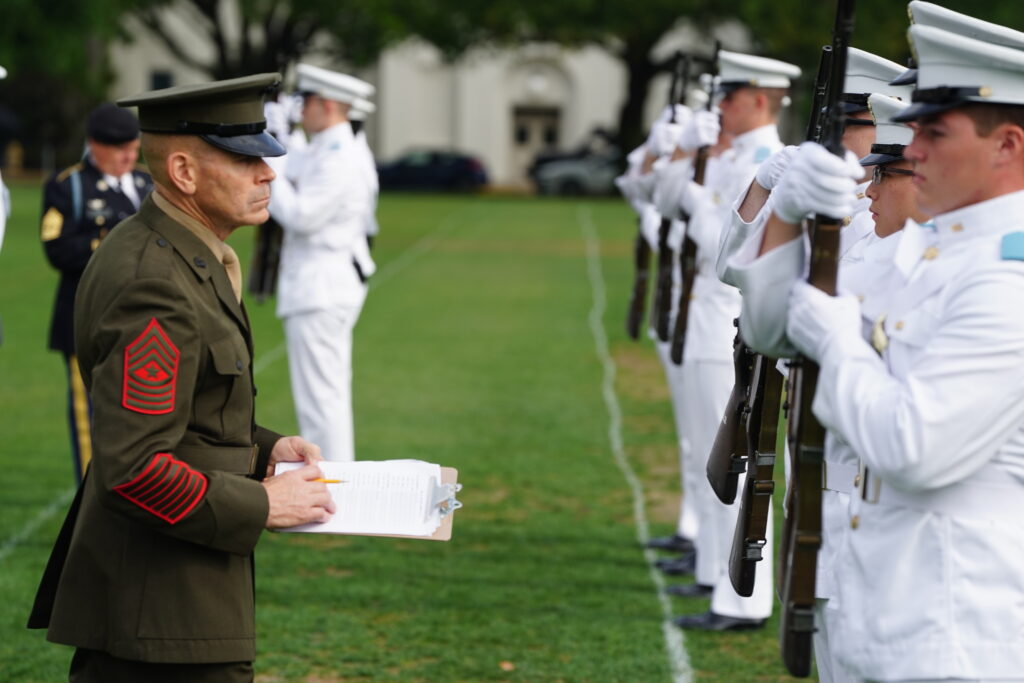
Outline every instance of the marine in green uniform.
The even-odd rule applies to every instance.
[[[335,510],[318,468],[319,448],[299,437],[282,437],[254,422],[253,341],[241,294],[240,271],[236,256],[224,240],[237,226],[265,222],[273,173],[260,157],[284,151],[263,129],[262,92],[280,78],[274,73],[201,85],[172,88],[119,101],[122,106],[138,105],[144,152],[155,183],[155,192],[99,246],[82,276],[75,308],[75,342],[83,379],[93,401],[93,458],[43,577],[29,627],[48,628],[47,639],[75,647],[70,681],[250,681],[255,652],[253,550],[262,530],[327,519]],[[268,476],[276,462],[307,460],[307,466],[280,476]]]
[[[142,201],[153,188],[149,174],[135,167],[140,143],[138,122],[130,112],[112,103],[105,103],[90,112],[86,122],[87,152],[80,162],[52,176],[44,187],[40,235],[47,259],[60,274],[49,334],[49,348],[59,352],[64,356],[69,386],[67,408],[74,470],[77,483],[91,457],[91,439],[89,423],[91,406],[81,378],[74,346],[73,307],[78,284],[86,265],[99,244],[116,225],[137,211]]]

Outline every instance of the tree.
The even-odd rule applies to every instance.
[[[122,34],[118,19],[123,9],[121,0],[92,0],[88,3],[68,3],[57,0],[4,0],[0,5],[0,62],[10,73],[0,85],[0,154],[15,134],[25,147],[27,166],[51,165],[54,158],[67,159],[80,154],[84,128],[84,112],[101,98],[111,78],[104,46],[106,41]],[[21,126],[12,125],[11,121],[21,121]]]
[[[416,35],[435,45],[450,59],[458,58],[468,48],[483,44],[513,45],[533,41],[549,41],[568,46],[596,45],[603,48],[621,60],[627,72],[627,89],[619,112],[618,139],[623,149],[630,149],[643,140],[643,109],[651,82],[657,74],[671,70],[674,62],[671,56],[658,56],[654,50],[670,31],[686,20],[705,30],[723,17],[721,4],[703,0],[646,0],[642,3],[626,0],[494,0],[488,2],[439,2],[427,3],[408,0],[401,13],[409,33]]]
[[[390,3],[370,0],[185,0],[130,0],[129,13],[141,22],[183,64],[207,74],[213,79],[231,78],[258,72],[282,71],[316,47],[321,47],[334,56],[356,65],[369,64],[390,44],[404,37],[403,25]],[[206,61],[190,53],[186,37],[175,31],[166,10],[170,8],[186,14],[188,25],[214,47],[214,61]]]

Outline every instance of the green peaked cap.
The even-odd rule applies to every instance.
[[[152,133],[197,135],[210,144],[230,152],[251,156],[282,156],[286,151],[271,135],[265,132],[266,124],[263,107],[265,96],[281,82],[279,73],[265,73],[238,78],[207,83],[177,86],[119,99],[116,103],[122,107],[138,106],[138,115],[141,131]]]

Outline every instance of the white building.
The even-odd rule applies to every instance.
[[[415,149],[442,149],[474,154],[484,162],[494,187],[526,188],[526,170],[536,154],[544,149],[572,149],[586,142],[596,127],[614,132],[627,86],[624,66],[606,50],[592,46],[573,50],[550,44],[529,44],[517,48],[475,49],[453,63],[445,62],[437,48],[415,39],[385,51],[371,69],[350,70],[321,58],[310,57],[312,62],[351,73],[376,85],[378,112],[366,127],[378,159],[386,160]],[[183,65],[160,40],[139,24],[131,26],[134,42],[113,44],[111,54],[116,76],[110,95],[113,99],[155,88],[209,80],[206,75]],[[179,6],[166,12],[174,31],[182,38],[190,56],[212,61],[215,51],[191,28],[188,12]],[[678,48],[711,53],[709,41],[684,25],[666,36],[654,53],[663,58]],[[644,117],[650,122],[665,104],[669,76],[663,75],[652,81]],[[731,49],[744,49],[750,42],[741,26],[728,26],[717,33]]]

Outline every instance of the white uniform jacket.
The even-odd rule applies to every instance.
[[[337,307],[359,307],[365,296],[365,288],[354,264],[354,244],[357,239],[363,243],[365,219],[371,203],[370,194],[362,173],[362,165],[356,156],[354,138],[350,125],[346,122],[331,127],[315,135],[301,155],[300,164],[288,164],[288,175],[294,177],[294,183],[279,174],[272,184],[271,214],[284,230],[278,291],[277,315],[287,317],[294,314]]]
[[[825,350],[813,410],[824,425],[852,446],[869,472],[851,503],[853,516],[837,573],[841,605],[836,652],[855,674],[868,679],[1014,679],[1024,672],[1024,385],[1024,232],[1024,192],[1016,192],[936,217],[934,232],[909,222],[900,236],[893,263],[906,284],[889,292],[871,335],[882,356],[864,338],[842,339]]]
[[[797,279],[806,277],[809,245],[806,239],[794,240],[758,257],[765,220],[771,209],[770,202],[754,222],[744,225],[735,211],[732,223],[746,230],[746,239],[728,260],[727,272],[743,293],[741,328],[744,339],[752,348],[773,357],[792,357],[796,352],[785,336],[785,329],[789,295],[792,285]],[[853,450],[835,431],[826,433],[825,460],[825,492],[823,496],[823,542],[819,554],[815,597],[838,601],[835,570],[841,560],[838,555],[849,527],[849,497],[860,462]],[[881,239],[871,230],[846,250],[840,260],[838,275],[838,288],[841,293],[856,295],[862,303],[865,329],[869,331],[874,318],[870,313],[886,303],[892,290],[902,284],[903,278],[893,266],[893,257],[900,234]],[[869,212],[861,211],[848,225],[856,225],[865,218],[873,226]]]
[[[733,139],[732,145],[708,166],[706,186],[708,190],[705,200],[694,211],[687,226],[687,235],[697,243],[698,266],[689,313],[685,345],[685,359],[732,362],[735,331],[733,321],[740,313],[740,293],[736,288],[720,281],[715,269],[722,233],[729,221],[733,202],[740,193],[746,191],[760,163],[782,147],[776,127],[769,125],[748,132]]]

